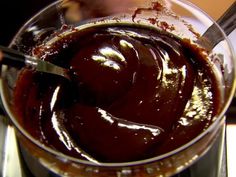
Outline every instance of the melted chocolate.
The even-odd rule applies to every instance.
[[[44,59],[71,70],[72,82],[55,76],[24,69],[18,79],[15,90],[15,98],[16,112],[23,127],[34,137],[48,146],[68,155],[79,158],[86,159],[81,149],[95,159],[102,162],[121,162],[139,160],[152,157],[172,150],[188,142],[202,132],[211,123],[212,117],[216,114],[219,103],[216,98],[220,95],[216,85],[216,79],[200,50],[181,40],[172,35],[142,26],[120,25],[112,25],[95,26],[74,31],[66,35],[61,34],[56,41],[49,45],[36,49],[38,55]]]

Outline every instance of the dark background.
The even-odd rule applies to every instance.
[[[33,15],[46,6],[52,2],[56,1],[54,0],[0,0],[0,45],[3,45],[7,46],[10,42],[11,40],[22,25]]]

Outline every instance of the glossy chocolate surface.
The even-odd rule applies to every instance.
[[[170,34],[142,26],[138,26],[113,24],[96,26],[74,31],[66,35],[59,35],[58,39],[49,45],[35,49],[35,53],[44,59],[70,69],[72,80],[68,81],[60,77],[36,72],[28,69],[22,71],[17,81],[14,93],[16,112],[23,127],[34,137],[46,145],[61,152],[74,157],[85,159],[83,153],[88,154],[99,162],[125,162],[150,158],[173,150],[190,141],[207,128],[212,121],[213,116],[217,113],[220,96],[215,75],[201,50],[185,41],[181,40]]]

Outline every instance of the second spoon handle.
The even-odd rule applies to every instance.
[[[236,30],[236,0],[223,15],[216,21],[221,28],[222,28],[226,35],[229,35],[235,28]],[[209,27],[205,33],[203,34],[203,38],[204,37],[210,40],[212,44],[211,44],[213,48],[217,44],[224,39],[224,37],[218,27],[214,24],[213,25]]]

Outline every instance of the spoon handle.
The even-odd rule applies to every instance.
[[[230,7],[217,21],[217,22],[222,29],[223,29],[227,36],[228,35],[236,28],[236,0]]]
[[[222,29],[225,33],[227,35],[229,35],[236,27],[236,0],[223,15],[216,21],[217,23]],[[224,37],[221,32],[217,26],[218,25],[212,24],[202,36],[210,40],[212,44],[211,44],[213,48],[217,44],[224,39]]]
[[[31,56],[23,54],[13,49],[8,48],[3,46],[0,46],[0,65],[4,64],[10,66],[18,68],[27,67],[28,67],[40,72],[52,74],[56,75],[61,76],[69,80],[70,80],[70,78],[69,71],[66,69],[43,60],[41,60]]]
[[[26,57],[27,59],[26,55],[23,54],[12,49],[2,46],[0,46],[1,57],[0,58],[0,64],[3,64],[19,68],[26,66]]]

